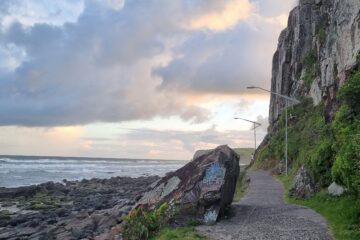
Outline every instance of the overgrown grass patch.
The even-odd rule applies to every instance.
[[[307,55],[304,60],[305,74],[303,79],[306,86],[309,87],[310,87],[312,83],[316,76],[319,66],[317,62],[317,56],[314,50],[311,50]]]
[[[313,106],[312,99],[306,98],[299,104],[288,109],[288,117],[289,121],[288,132],[288,147],[289,171],[296,171],[302,165],[306,165],[311,171],[315,180],[323,186],[328,186],[331,182],[331,168],[334,160],[334,156],[332,149],[333,136],[330,125],[325,122],[324,113],[324,105]],[[285,159],[284,148],[285,150],[285,116],[283,113],[277,122],[277,131],[274,132],[266,146],[258,150],[256,157],[255,167],[268,169],[273,167],[281,160]]]
[[[284,185],[286,191],[285,198],[288,203],[296,204],[306,206],[314,210],[323,216],[327,221],[335,238],[338,240],[355,240],[360,239],[360,201],[354,196],[350,195],[346,195],[339,197],[335,197],[331,196],[324,191],[317,193],[314,197],[307,199],[303,200],[297,199],[288,195],[288,191],[291,186],[293,175],[287,176],[279,176],[278,178]]]
[[[246,169],[247,168],[243,167],[240,172],[239,177],[238,177],[235,191],[233,199],[233,202],[239,202],[243,196],[247,193],[249,184],[248,181],[248,179],[246,175]]]
[[[204,236],[203,236],[196,231],[195,227],[183,227],[179,228],[167,228],[163,229],[155,236],[150,239],[152,240],[203,240],[208,239]]]

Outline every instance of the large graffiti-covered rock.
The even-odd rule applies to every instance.
[[[231,149],[227,146],[220,146],[212,151],[196,158],[178,170],[169,174],[154,184],[153,188],[142,197],[139,202],[140,205],[153,205],[160,204],[164,202],[173,203],[178,209],[179,215],[186,217],[190,216],[208,224],[216,222],[225,212],[230,205],[232,201],[236,186],[236,182],[240,171],[239,162],[239,156]]]

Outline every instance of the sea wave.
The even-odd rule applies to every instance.
[[[32,158],[18,156],[13,158],[9,157],[0,157],[0,187],[6,187],[23,186],[31,184],[36,184],[49,181],[60,182],[64,179],[71,180],[77,180],[93,178],[107,178],[117,176],[135,177],[155,175],[163,176],[168,172],[173,171],[183,166],[187,162],[183,161],[149,160],[138,159],[136,160],[124,159],[100,159],[78,158],[74,159],[68,158],[54,158],[40,157],[36,159]]]

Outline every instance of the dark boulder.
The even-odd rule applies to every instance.
[[[199,220],[205,223],[212,223],[219,219],[219,217],[223,216],[226,210],[231,205],[240,169],[239,164],[239,157],[232,149],[227,146],[220,146],[211,152],[201,155],[178,170],[169,174],[157,182],[153,188],[145,194],[139,201],[139,205],[156,205],[164,202],[173,203],[178,209],[181,216],[190,216]]]
[[[315,185],[313,180],[307,169],[303,166],[302,165],[294,179],[294,181],[292,187],[289,191],[290,195],[300,199],[303,199],[311,197],[315,192]]]

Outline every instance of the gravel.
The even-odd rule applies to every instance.
[[[222,240],[241,240],[245,239],[260,240],[328,240],[333,239],[330,233],[325,220],[321,215],[310,209],[302,206],[294,205],[285,203],[283,198],[284,194],[284,190],[281,183],[277,181],[265,171],[249,171],[247,174],[251,180],[248,193],[240,202],[233,205],[232,209],[234,216],[229,219],[220,222],[213,226],[198,226],[197,230],[211,239]]]

